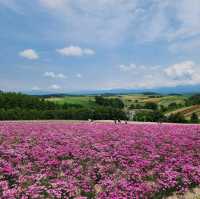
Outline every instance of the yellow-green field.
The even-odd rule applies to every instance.
[[[95,100],[94,97],[88,96],[67,96],[65,97],[52,97],[47,99],[47,100],[52,101],[59,104],[63,104],[65,103],[72,104],[76,104],[81,105],[85,107],[91,106],[94,105],[95,101],[94,103]]]
[[[149,102],[153,102],[159,104],[157,105],[162,105],[166,106],[170,104],[171,103],[183,104],[185,99],[187,99],[187,96],[172,96],[174,95],[166,96],[160,96],[156,97],[140,94],[131,94],[129,95],[123,95],[109,96],[106,98],[120,98],[124,103],[126,107],[130,106],[131,104],[138,103],[143,104]],[[73,104],[78,104],[86,107],[94,105],[95,97],[93,96],[68,96],[64,97],[60,97],[60,98],[55,97],[49,98],[46,100],[53,101],[56,103],[62,104],[66,103]]]
[[[184,104],[184,100],[187,99],[187,96],[176,96],[172,95],[162,96],[157,96],[159,97],[145,95],[139,94],[135,94],[131,95],[128,95],[112,96],[112,98],[119,97],[121,99],[122,99],[126,106],[128,106],[137,102],[143,104],[149,102],[153,102],[159,104],[157,105],[162,105],[167,106],[172,103],[183,104]]]

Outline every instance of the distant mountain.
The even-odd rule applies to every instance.
[[[169,87],[164,87],[148,89],[113,89],[106,92],[117,93],[125,93],[123,94],[130,93],[141,93],[148,92],[164,94],[169,94],[174,93],[183,94],[200,93],[200,85],[191,85],[189,86],[185,86]]]
[[[59,93],[55,93],[48,91],[39,91],[23,92],[30,95],[48,96],[61,97],[69,95],[98,95],[102,94],[106,95],[113,94],[111,95],[117,94],[115,95],[124,94],[132,94],[150,92],[160,94],[173,94],[171,93],[183,94],[200,93],[200,85],[189,85],[191,86],[186,86],[168,87],[164,87],[148,89],[126,89],[122,88],[116,89],[111,89],[105,90],[107,89],[101,90],[90,90],[74,91]]]
[[[167,87],[155,89],[156,92],[157,90],[157,92],[166,94],[173,93],[187,94],[188,92],[188,94],[193,93],[200,93],[200,85],[188,85],[190,86],[185,86],[169,87],[167,89]]]
[[[187,94],[196,93],[200,93],[200,85],[192,85],[194,86],[189,85],[191,86],[186,86],[168,87],[164,87],[148,89],[119,89],[121,88],[117,89],[104,90],[88,91],[82,91],[78,94],[82,93],[80,94],[123,94],[140,93],[147,93],[164,94],[170,94],[174,93],[179,94]]]

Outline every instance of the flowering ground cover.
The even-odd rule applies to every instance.
[[[131,125],[119,124],[94,124],[84,123],[80,124],[50,123],[30,123],[2,122],[0,125],[0,198],[5,199],[20,199],[65,198],[88,199],[86,198],[113,199],[141,199],[162,198],[174,192],[182,193],[193,187],[200,185],[200,126],[195,125],[145,124],[135,124]]]

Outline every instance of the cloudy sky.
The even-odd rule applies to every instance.
[[[200,0],[36,0],[32,1],[22,0],[0,0],[0,89],[5,90],[29,91],[34,90],[65,91],[96,89],[127,88],[152,88],[164,86],[193,85],[200,84]]]

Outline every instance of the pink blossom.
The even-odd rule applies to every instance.
[[[30,122],[26,123],[20,122],[0,122],[0,134],[1,138],[0,153],[0,198],[5,199],[20,198],[24,199],[29,198],[69,198],[84,199],[89,198],[106,199],[123,199],[127,198],[140,199],[149,199],[154,198],[158,195],[163,197],[167,194],[175,191],[181,193],[185,191],[192,186],[200,186],[200,125],[158,124],[136,124],[132,125],[96,124],[83,123],[77,124],[68,124],[57,122]]]

